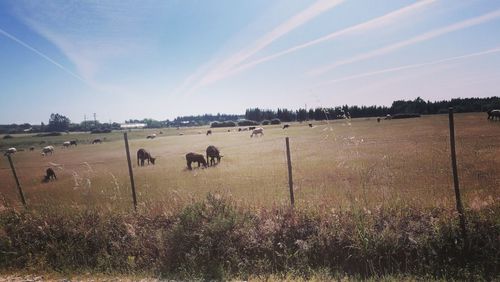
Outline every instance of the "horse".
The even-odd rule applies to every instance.
[[[95,138],[92,142],[92,144],[97,144],[97,143],[101,144],[102,142],[102,140],[98,138],[96,140]]]
[[[313,126],[313,125],[314,124],[310,123],[308,124],[311,129]]]
[[[44,182],[48,182],[50,180],[56,180],[57,178],[55,173],[53,169],[52,168],[48,168],[46,171],[46,175],[44,177]]]
[[[220,161],[223,156],[220,155],[220,151],[215,146],[211,145],[207,147],[206,152],[206,160],[209,161],[209,166],[214,165],[216,164],[216,158],[217,160],[217,164],[220,163]]]
[[[70,145],[71,144],[70,141],[66,141],[64,142],[63,143],[63,147],[68,148]]]
[[[255,135],[256,137],[259,133],[261,137],[262,136],[264,135],[264,129],[259,127],[259,128],[254,129],[250,137],[253,137]]]
[[[149,135],[145,138],[149,139],[153,139],[156,138],[156,134],[151,134],[153,135]]]
[[[147,151],[146,150],[141,148],[137,152],[137,164],[139,167],[139,160],[140,162],[140,166],[144,166],[145,159],[146,160],[147,160],[149,166],[150,162],[154,165],[155,163],[156,158],[151,157],[151,154]]]
[[[70,142],[70,146],[71,145],[77,146],[77,140],[71,140]]]
[[[207,130],[206,134],[207,136],[212,134],[212,130]]]
[[[500,110],[496,109],[492,109],[494,110],[490,110],[487,112],[488,116],[488,120],[489,120],[492,119],[490,120],[500,119]]]
[[[288,124],[284,124],[283,127],[283,129],[289,128],[291,126]]]
[[[203,164],[204,167],[207,167],[207,163],[203,155],[201,154],[191,152],[185,155],[187,163],[187,166],[190,171],[192,169],[191,164],[195,162],[198,163],[198,167],[200,167],[200,164]]]

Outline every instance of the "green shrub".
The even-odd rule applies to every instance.
[[[281,120],[277,118],[275,118],[271,120],[271,124],[276,125],[277,124],[281,124]]]

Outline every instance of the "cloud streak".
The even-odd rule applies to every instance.
[[[345,0],[319,0],[315,3],[278,26],[271,31],[260,38],[253,42],[249,48],[243,49],[210,68],[205,74],[201,76],[197,82],[189,88],[188,92],[198,88],[215,82],[224,78],[229,71],[266,47],[278,39],[315,18],[330,9],[341,4]],[[186,84],[187,80],[193,81],[193,74],[183,83]],[[206,66],[202,66],[201,69],[207,68]],[[195,74],[199,72],[198,69]]]
[[[82,78],[82,77],[75,73],[70,70],[50,57],[46,55],[37,49],[33,47],[27,43],[23,41],[11,34],[1,28],[0,29],[0,34],[1,34],[17,43],[22,46],[33,52],[44,59],[57,67],[75,78],[83,82],[88,84],[88,82]]]
[[[423,1],[419,1],[415,3],[397,10],[376,18],[350,27],[337,31],[316,39],[287,49],[282,51],[259,59],[242,65],[225,74],[228,76],[233,75],[260,64],[283,56],[321,43],[346,35],[357,32],[362,32],[377,28],[383,27],[395,22],[403,17],[407,17],[411,14],[419,11],[433,3],[437,0],[425,0]]]
[[[340,61],[329,65],[314,69],[307,73],[311,75],[320,75],[340,66],[346,65],[369,59],[391,53],[399,49],[432,39],[446,34],[484,23],[490,21],[494,20],[500,17],[500,9],[492,12],[476,17],[453,24],[427,32],[409,39],[368,52],[346,59]]]
[[[483,56],[496,53],[500,53],[500,47],[495,48],[479,52],[458,56],[443,59],[430,62],[409,65],[390,68],[354,75],[332,80],[327,81],[323,83],[316,85],[316,87],[324,86],[325,85],[357,79],[367,77],[383,74],[418,68],[456,61],[467,59],[475,57]]]

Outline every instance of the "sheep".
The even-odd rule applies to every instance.
[[[200,167],[200,164],[203,164],[203,167],[207,167],[207,163],[203,155],[201,154],[191,152],[185,155],[187,163],[187,166],[190,171],[192,169],[191,164],[192,163],[196,162],[198,163],[198,167]]]
[[[492,110],[490,110],[487,112],[488,116],[488,120],[491,119],[491,120],[500,119],[500,110],[496,109]]]
[[[255,135],[256,137],[259,133],[261,137],[262,136],[264,135],[264,129],[259,127],[259,128],[254,129],[250,137],[253,137]]]
[[[54,151],[54,147],[52,146],[47,146],[43,148],[42,151],[42,155],[44,156],[48,154],[50,151],[51,156],[52,155]]]
[[[140,166],[144,166],[145,159],[146,160],[147,160],[149,166],[150,162],[154,165],[155,163],[156,158],[151,157],[151,154],[147,151],[146,150],[141,148],[137,152],[137,164],[139,167],[139,160],[140,162]]]
[[[5,153],[4,155],[6,156],[8,155],[15,154],[17,151],[17,149],[13,147],[9,148],[8,148]]]

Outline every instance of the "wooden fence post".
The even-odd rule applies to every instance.
[[[24,195],[18,179],[10,154],[7,154],[7,156],[12,172],[15,179],[16,183],[20,196],[22,203],[25,208],[27,207]]]
[[[467,240],[467,236],[466,223],[465,216],[461,199],[459,187],[459,182],[457,164],[456,158],[455,141],[454,120],[453,111],[453,107],[449,107],[449,121],[450,135],[451,157],[453,174],[454,182],[454,187],[456,199],[456,207],[459,215],[460,225],[464,242],[466,244]]]
[[[129,148],[127,133],[128,132],[124,132],[124,136],[125,146],[127,158],[129,173],[131,184],[132,194],[133,198],[134,210],[137,211],[137,201],[136,196],[135,185],[132,168],[130,155]]]
[[[286,152],[287,156],[288,174],[290,198],[291,204],[293,208],[294,205],[294,195],[293,186],[292,169],[291,158],[290,154],[289,137],[286,137],[285,142],[286,140]]]

